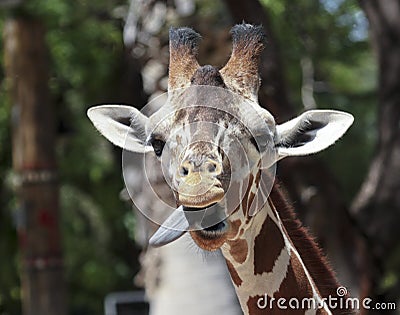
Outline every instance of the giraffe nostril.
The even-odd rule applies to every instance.
[[[209,173],[213,173],[216,172],[217,166],[215,163],[210,163],[208,166],[208,171]]]
[[[186,167],[182,166],[180,170],[181,177],[182,176],[187,176],[189,173],[189,169]]]
[[[213,175],[213,176],[218,175],[221,173],[222,169],[221,165],[216,161],[210,159],[210,160],[207,161],[205,166],[205,170],[208,174]]]

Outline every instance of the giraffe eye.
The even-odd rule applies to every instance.
[[[150,142],[157,157],[160,157],[162,153],[165,143],[163,140],[159,139],[152,139]]]

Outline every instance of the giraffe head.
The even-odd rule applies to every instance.
[[[212,66],[200,66],[195,58],[200,36],[189,28],[170,29],[170,57],[168,91],[168,100],[160,109],[148,116],[129,106],[117,105],[101,105],[89,109],[88,115],[98,130],[110,141],[128,151],[154,155],[159,159],[165,179],[173,192],[178,207],[151,239],[152,245],[162,245],[170,242],[189,230],[194,241],[203,249],[214,250],[222,246],[225,241],[236,238],[240,227],[245,228],[249,226],[253,217],[266,201],[273,179],[273,167],[278,160],[287,156],[311,154],[323,150],[341,137],[353,122],[351,114],[330,110],[319,110],[309,111],[281,125],[277,125],[272,115],[259,106],[257,97],[260,81],[258,70],[259,58],[264,46],[263,28],[241,23],[232,28],[233,51],[227,64],[220,70]]]

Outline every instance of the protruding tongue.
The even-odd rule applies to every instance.
[[[183,206],[180,206],[172,213],[154,234],[149,241],[149,245],[155,247],[159,247],[167,244],[177,239],[183,235],[183,234],[189,230],[190,225],[187,219],[183,210]]]

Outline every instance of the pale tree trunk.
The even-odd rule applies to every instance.
[[[392,259],[391,254],[399,251],[398,228],[400,224],[400,130],[399,126],[400,118],[400,2],[396,0],[375,1],[371,0],[359,0],[360,4],[369,21],[372,46],[377,56],[379,68],[379,88],[378,93],[379,97],[378,112],[378,138],[375,155],[371,162],[369,170],[361,188],[352,205],[352,210],[369,239],[369,250],[374,257],[375,269],[371,270],[374,282],[374,295],[382,301],[394,301],[400,296],[400,282],[384,293],[378,291],[378,285],[384,275],[388,259]]]
[[[137,285],[144,285],[150,304],[150,315],[180,314],[203,315],[213,314],[228,315],[242,314],[225,262],[220,252],[206,253],[195,245],[188,234],[173,242],[161,248],[148,248],[147,244],[150,237],[155,231],[157,226],[142,215],[135,209],[137,219],[136,238],[139,244],[144,248],[140,259],[142,270],[136,278]],[[193,13],[194,7],[194,1],[189,0],[172,2],[162,1],[147,2],[142,0],[131,0],[130,10],[127,20],[124,33],[124,39],[127,51],[136,58],[133,63],[143,78],[144,89],[141,80],[136,80],[136,88],[131,90],[134,94],[127,98],[128,102],[136,105],[143,104],[143,100],[138,99],[139,94],[145,99],[144,90],[151,98],[164,92],[168,65],[164,53],[169,50],[166,38],[161,38],[162,31],[167,29],[166,24],[172,24],[167,18],[179,16],[183,19]],[[160,222],[167,212],[162,202],[154,199],[152,194],[144,190],[130,197],[141,199],[146,204],[145,211]],[[142,186],[144,173],[139,170],[143,167],[140,156],[132,159],[133,163],[130,168],[124,170],[125,174],[125,180],[128,184],[128,190],[139,191]],[[164,190],[166,196],[171,194],[171,188],[163,181],[161,168],[157,168],[158,162],[154,160],[153,173],[146,175],[152,177],[152,181],[158,183],[157,191]],[[153,103],[153,107],[161,106],[163,102]],[[139,56],[135,53],[139,48],[143,53]],[[178,26],[178,20],[174,20],[174,26]],[[222,56],[224,58],[228,54],[227,50]],[[170,14],[165,16],[167,9]],[[198,30],[195,25],[189,24]],[[153,45],[147,46],[150,41]],[[149,15],[154,18],[149,20]]]
[[[39,22],[25,18],[8,20],[4,28],[4,54],[7,80],[13,105],[12,112],[12,137],[13,167],[19,182],[17,193],[19,208],[17,232],[18,231],[21,259],[22,306],[24,315],[58,315],[67,314],[66,295],[66,285],[64,280],[61,241],[59,226],[59,203],[58,196],[59,192],[56,173],[55,148],[55,129],[53,109],[49,101],[48,84],[48,56],[44,38],[45,30]]]
[[[140,170],[143,166],[141,156],[134,154],[128,159],[132,162],[124,165],[124,175],[127,188],[135,202],[140,199],[141,209],[146,214],[147,219],[135,208],[137,221],[136,230],[136,238],[139,244],[145,248],[141,256],[141,263],[142,269],[136,280],[137,285],[144,285],[150,304],[150,315],[163,315],[167,314],[184,315],[188,314],[197,315],[219,314],[224,315],[237,315],[242,314],[225,262],[220,251],[209,253],[197,247],[188,233],[171,243],[160,248],[148,248],[147,244],[150,237],[156,230],[157,226],[154,221],[162,223],[169,211],[164,202],[170,205],[174,203],[171,188],[165,183],[159,161],[154,158],[146,173]],[[145,180],[144,176],[150,178],[154,190],[161,198],[154,198],[154,193],[146,186],[143,190]]]
[[[159,249],[150,249],[145,260],[148,275],[146,280],[150,302],[150,315],[164,315],[168,314],[181,315],[206,315],[210,314],[229,315],[243,315],[230,279],[225,261],[220,252],[209,253],[197,248],[189,234],[186,234],[179,239]],[[153,290],[149,290],[149,286],[153,286]]]

